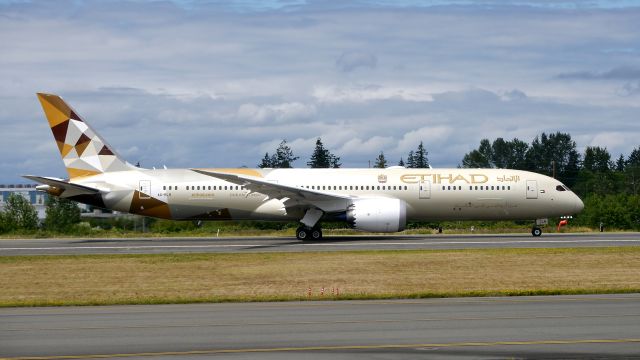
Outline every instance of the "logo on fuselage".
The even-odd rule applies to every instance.
[[[488,182],[488,177],[483,174],[470,174],[466,175],[458,174],[443,174],[438,173],[434,174],[405,174],[400,177],[401,181],[408,184],[414,184],[429,181],[435,184],[440,184],[444,183],[453,184],[459,182],[463,182],[469,184],[482,184]]]

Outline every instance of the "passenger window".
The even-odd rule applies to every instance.
[[[227,190],[227,186],[224,186],[224,190]]]
[[[509,187],[508,185],[507,190],[510,190],[510,186]]]

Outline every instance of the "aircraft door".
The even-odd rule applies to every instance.
[[[140,180],[139,183],[139,198],[142,199],[148,199],[150,198],[151,190],[151,181],[149,180]]]
[[[430,199],[431,195],[431,182],[428,180],[422,180],[419,185],[419,198],[422,199]]]
[[[538,194],[537,181],[535,180],[527,180],[526,183],[526,198],[529,199],[536,199],[538,198]]]

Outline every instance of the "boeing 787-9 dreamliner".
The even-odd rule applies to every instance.
[[[122,159],[111,146],[59,96],[39,93],[38,97],[48,121],[68,174],[68,179],[37,176],[24,176],[42,184],[37,189],[59,197],[102,208],[157,218],[179,220],[240,220],[295,221],[301,223],[295,234],[299,240],[322,239],[320,223],[324,221],[344,221],[355,229],[367,232],[390,233],[403,231],[408,221],[477,220],[536,220],[531,232],[535,237],[543,233],[538,225],[548,218],[575,214],[583,209],[583,202],[557,179],[531,172],[505,169],[423,169],[396,167],[381,169],[260,169],[236,168],[145,169],[134,166]]]

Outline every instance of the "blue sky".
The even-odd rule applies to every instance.
[[[633,1],[263,1],[4,1],[0,1],[0,125],[2,129],[0,183],[22,182],[20,174],[66,176],[34,92],[59,93],[129,161],[151,167],[256,166],[266,151],[272,152],[283,138],[301,158],[295,165],[303,168],[318,136],[341,159],[345,167],[366,167],[382,150],[393,163],[423,140],[434,167],[457,166],[465,153],[477,147],[482,138],[517,138],[529,142],[541,132],[570,132],[580,148],[605,145],[615,157],[640,145],[640,3]]]

